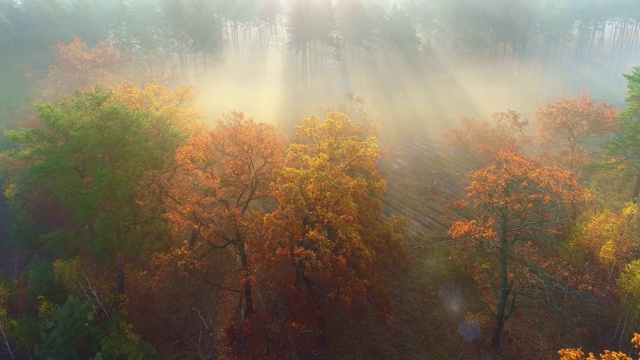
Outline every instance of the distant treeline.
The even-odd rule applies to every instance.
[[[595,96],[622,103],[624,80],[619,74],[627,72],[639,61],[640,2],[628,0],[563,0],[559,1],[507,0],[472,1],[468,0],[409,0],[392,2],[356,0],[143,0],[137,1],[103,0],[56,1],[42,0],[0,1],[0,72],[0,108],[10,108],[26,97],[33,77],[46,72],[53,59],[52,46],[59,42],[69,43],[75,35],[91,46],[103,41],[132,57],[139,67],[162,66],[174,77],[176,83],[199,80],[216,65],[223,64],[236,73],[254,79],[263,72],[267,63],[280,62],[293,93],[298,94],[302,91],[312,100],[327,93],[348,93],[372,75],[389,84],[393,90],[399,73],[433,84],[452,83],[456,75],[450,66],[470,66],[492,76],[492,81],[508,89],[512,86],[545,89],[551,99],[569,91],[587,90]]]

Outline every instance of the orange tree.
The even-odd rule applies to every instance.
[[[284,149],[282,138],[273,126],[255,122],[241,113],[232,113],[210,130],[203,129],[190,137],[189,143],[176,151],[177,167],[174,174],[168,179],[169,186],[166,196],[167,212],[165,216],[171,223],[176,238],[187,240],[192,251],[202,251],[219,250],[231,251],[237,257],[243,277],[244,314],[253,313],[252,290],[250,280],[246,275],[248,270],[250,248],[246,241],[252,231],[252,224],[260,219],[269,196],[268,192],[270,183],[275,181],[275,170],[279,170],[282,163]]]
[[[526,128],[529,120],[522,118],[521,114],[513,110],[494,113],[491,121],[482,120],[462,116],[458,125],[444,134],[445,145],[459,152],[469,160],[473,169],[485,166],[492,162],[496,154],[500,152],[506,152],[521,153],[524,146],[531,142],[526,133]]]
[[[272,188],[272,194],[278,202],[278,208],[264,218],[264,240],[260,242],[261,251],[254,253],[254,275],[261,285],[265,311],[261,315],[267,328],[257,332],[265,338],[262,350],[268,352],[289,351],[278,356],[292,356],[297,351],[322,352],[326,346],[325,317],[336,309],[354,309],[367,304],[384,311],[389,304],[384,285],[384,272],[402,253],[401,227],[398,219],[386,217],[383,212],[382,201],[385,183],[379,176],[376,162],[379,156],[376,138],[363,139],[359,128],[344,114],[332,112],[323,121],[314,116],[304,120],[304,124],[296,128],[297,141],[288,146],[285,164]]]
[[[505,323],[525,298],[545,286],[542,276],[547,259],[552,258],[553,244],[562,229],[562,220],[566,210],[579,199],[581,193],[574,174],[558,167],[541,165],[514,153],[499,153],[491,165],[468,174],[469,185],[466,190],[468,200],[460,203],[472,216],[471,220],[456,221],[450,226],[449,233],[462,253],[471,264],[481,289],[485,290],[486,301],[496,320],[491,345],[498,348]]]
[[[597,104],[588,94],[584,93],[578,96],[567,99],[563,98],[537,109],[532,118],[537,123],[535,141],[544,148],[544,155],[551,158],[560,165],[577,172],[590,161],[590,151],[586,144],[600,138],[616,129],[617,110],[613,109],[611,105],[606,103]]]
[[[35,96],[37,101],[59,101],[61,95],[70,94],[76,90],[89,90],[97,86],[109,87],[118,83],[117,69],[124,64],[123,58],[117,49],[102,42],[91,48],[83,41],[76,36],[69,44],[58,43],[55,49],[55,63],[51,65],[45,78],[37,83],[35,89]]]

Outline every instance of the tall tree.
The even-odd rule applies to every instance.
[[[304,124],[296,129],[297,140],[288,147],[285,165],[271,191],[278,202],[277,209],[265,217],[264,225],[266,234],[255,254],[255,274],[263,285],[265,306],[263,312],[268,325],[263,336],[268,338],[266,351],[277,351],[281,344],[294,354],[298,346],[302,351],[323,352],[327,344],[324,325],[325,317],[337,308],[355,309],[367,304],[384,313],[389,300],[384,290],[385,271],[402,253],[401,227],[397,219],[386,217],[383,213],[382,200],[386,182],[380,178],[377,168],[378,150],[376,138],[363,139],[358,127],[352,124],[346,115],[339,113],[329,113],[324,121],[313,116],[304,120]]]
[[[43,185],[51,189],[51,196],[61,202],[71,215],[72,222],[68,228],[58,229],[48,238],[66,242],[58,247],[85,255],[89,251],[112,260],[118,259],[119,289],[124,293],[124,274],[122,265],[125,258],[136,255],[150,246],[157,246],[162,238],[162,220],[157,213],[148,212],[141,204],[148,189],[149,176],[156,176],[167,163],[163,160],[186,138],[180,130],[172,129],[172,123],[165,123],[163,129],[157,129],[156,113],[146,110],[140,110],[115,101],[111,92],[98,90],[90,92],[77,92],[74,97],[65,99],[60,105],[38,104],[38,112],[42,128],[24,128],[6,133],[20,146],[20,150],[10,153],[15,159],[26,159],[30,163],[26,182],[18,187],[19,191],[29,192],[31,188],[37,189]]]
[[[203,130],[193,135],[189,140],[189,144],[178,149],[176,153],[177,170],[170,180],[173,185],[169,188],[167,201],[168,211],[164,216],[171,221],[174,232],[178,237],[188,241],[192,251],[202,251],[221,250],[230,251],[237,256],[239,267],[243,275],[240,280],[243,287],[244,313],[248,314],[254,311],[249,259],[252,246],[248,242],[252,229],[252,223],[258,221],[269,199],[268,192],[269,184],[275,180],[275,171],[281,166],[283,151],[282,139],[273,126],[255,122],[241,113],[233,113],[218,123],[214,130]]]
[[[549,258],[553,258],[554,243],[558,242],[557,236],[562,229],[564,216],[569,207],[579,200],[580,191],[575,174],[554,166],[539,165],[517,154],[503,152],[498,154],[494,163],[484,168],[471,172],[468,176],[469,185],[466,190],[468,201],[461,205],[472,214],[471,220],[455,221],[449,229],[449,233],[466,259],[471,262],[473,270],[478,274],[480,287],[486,291],[486,298],[496,322],[491,342],[492,347],[499,347],[505,323],[512,315],[523,299],[542,288],[540,271]]]

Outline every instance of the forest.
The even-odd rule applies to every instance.
[[[640,1],[621,0],[0,0],[0,281],[0,359],[518,359],[603,360],[640,358],[640,325]]]

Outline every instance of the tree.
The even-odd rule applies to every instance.
[[[91,92],[77,92],[74,97],[65,99],[60,105],[40,104],[37,108],[43,128],[26,128],[6,132],[19,146],[21,150],[10,152],[14,159],[24,159],[30,163],[26,182],[18,186],[18,191],[27,193],[44,185],[51,189],[51,197],[61,202],[70,213],[72,222],[68,227],[60,228],[49,234],[48,239],[60,241],[55,248],[59,251],[67,250],[73,254],[86,254],[90,252],[108,259],[119,259],[119,288],[124,293],[123,261],[125,257],[138,255],[143,251],[161,245],[163,237],[163,223],[160,213],[147,211],[143,205],[144,195],[153,190],[146,185],[152,182],[147,176],[155,177],[160,174],[174,150],[185,138],[184,134],[171,123],[157,120],[162,115],[152,111],[136,109],[114,100],[111,92],[98,90]]]
[[[253,313],[253,302],[251,280],[248,276],[250,249],[246,239],[250,236],[253,221],[258,221],[269,199],[269,184],[275,180],[275,171],[281,166],[283,151],[282,138],[273,126],[256,122],[237,111],[219,122],[214,130],[201,130],[193,135],[186,146],[179,148],[176,153],[177,170],[170,180],[173,185],[168,192],[167,202],[168,212],[164,215],[171,222],[174,233],[181,240],[187,240],[194,251],[226,250],[231,251],[236,255],[242,272],[244,307],[244,314]]]
[[[640,140],[640,106],[640,67],[634,67],[631,74],[624,75],[627,80],[627,94],[626,98],[627,108],[622,112],[618,118],[618,131],[610,141],[606,145],[612,155],[617,156],[619,160],[632,165],[635,169],[636,181],[631,195],[631,199],[635,204],[640,193]]]
[[[499,152],[494,163],[484,168],[471,172],[467,177],[469,184],[466,190],[468,201],[460,204],[473,215],[470,220],[455,221],[448,231],[465,257],[472,263],[473,271],[486,274],[481,286],[494,296],[487,300],[496,322],[491,343],[492,347],[499,347],[504,326],[519,305],[522,298],[541,286],[539,272],[543,266],[541,259],[552,255],[554,242],[562,229],[562,222],[569,207],[577,202],[581,192],[574,174],[554,166],[539,165],[518,154]]]
[[[473,168],[483,167],[491,163],[499,152],[521,153],[530,140],[526,134],[526,128],[528,124],[528,120],[522,118],[521,114],[513,110],[494,113],[492,117],[493,122],[466,117],[462,117],[458,125],[443,135],[445,145],[460,152],[471,161]]]
[[[78,90],[88,91],[98,86],[110,88],[119,82],[116,72],[118,66],[124,63],[117,49],[102,42],[91,48],[77,36],[73,40],[68,44],[58,42],[55,48],[55,63],[49,67],[48,75],[36,86],[35,93],[36,101],[50,101],[59,102],[61,95],[69,95]]]
[[[589,149],[590,141],[601,139],[607,134],[612,133],[616,126],[617,111],[608,103],[598,103],[585,93],[569,99],[563,98],[537,109],[532,118],[537,123],[535,140],[544,148],[544,155],[552,158],[560,165],[577,172],[583,168],[590,160]]]
[[[89,301],[87,300],[82,301],[72,296],[70,296],[63,306],[57,308],[54,314],[47,325],[47,331],[43,334],[41,343],[36,346],[36,354],[39,358],[52,359],[62,358],[67,359],[82,359],[87,358],[95,353],[99,346],[101,326],[97,319]]]
[[[385,272],[402,254],[401,225],[396,218],[388,218],[383,213],[382,201],[385,183],[380,177],[377,170],[378,148],[376,138],[363,139],[359,130],[345,114],[332,112],[323,121],[314,116],[304,120],[304,124],[296,128],[297,141],[288,146],[285,164],[271,190],[278,203],[277,209],[265,217],[264,226],[265,236],[254,255],[255,261],[254,275],[263,287],[264,310],[263,317],[268,325],[260,335],[267,338],[266,351],[278,351],[280,345],[285,347],[286,351],[321,352],[325,350],[324,318],[337,308],[356,309],[369,304],[375,309],[384,313],[389,304],[384,285]]]
[[[611,279],[615,271],[619,271],[634,257],[638,249],[637,237],[638,233],[637,224],[637,205],[630,203],[619,211],[605,209],[601,211],[589,210],[583,214],[583,220],[577,224],[572,243],[582,249],[586,250],[608,274],[607,280]]]

